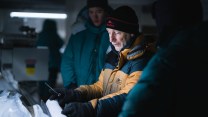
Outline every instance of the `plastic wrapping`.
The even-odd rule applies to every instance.
[[[10,69],[4,69],[6,70],[2,70],[2,75],[5,80],[12,85],[14,89],[19,90],[18,86],[18,82],[15,80],[13,75]]]
[[[27,109],[22,103],[20,99],[20,96],[22,96],[18,93],[12,94],[11,93],[7,91],[3,91],[0,95],[0,108],[1,106],[0,113],[0,117],[32,117],[30,113]]]

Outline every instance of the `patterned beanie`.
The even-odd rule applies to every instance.
[[[121,31],[128,33],[133,33],[133,34],[137,33],[139,28],[138,19],[136,14],[134,10],[131,8],[127,6],[122,6],[120,7],[119,7],[112,12],[107,18],[106,27],[109,28]]]

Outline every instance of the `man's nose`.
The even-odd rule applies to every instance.
[[[110,38],[110,42],[114,42],[115,40],[115,38],[112,32],[109,37]]]

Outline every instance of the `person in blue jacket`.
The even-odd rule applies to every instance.
[[[62,39],[59,35],[57,31],[57,25],[55,21],[50,19],[46,19],[43,23],[43,27],[41,32],[38,34],[37,41],[36,45],[39,46],[44,46],[48,47],[49,53],[48,70],[49,72],[48,81],[47,81],[49,85],[53,88],[55,87],[57,78],[58,78],[58,73],[60,72],[61,56],[62,56],[60,52],[61,51],[59,51],[63,44],[63,40]],[[42,98],[44,102],[45,101],[47,100],[49,96],[48,91],[48,87],[45,87],[44,82],[45,81],[41,82],[40,83],[40,95],[39,93],[41,100]]]
[[[185,0],[157,0],[154,4],[154,14],[156,22],[160,36],[159,48],[156,53],[145,68],[138,82],[130,92],[127,97],[119,117],[188,117],[192,116],[199,117],[208,117],[207,108],[208,100],[207,89],[207,70],[206,68],[208,64],[208,21],[203,21],[203,17],[202,6],[199,0],[193,0],[189,1]]]
[[[85,24],[85,29],[76,33],[71,35],[68,43],[63,55],[61,66],[61,72],[63,80],[64,87],[67,88],[74,88],[81,85],[87,85],[96,82],[104,64],[106,52],[110,44],[108,34],[106,30],[105,24],[105,20],[110,8],[107,0],[87,0],[87,9],[88,11],[89,19]]]

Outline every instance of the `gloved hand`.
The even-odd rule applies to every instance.
[[[65,87],[68,89],[74,89],[78,87],[76,83],[72,83],[67,86]]]
[[[57,88],[53,89],[57,92],[56,94],[53,90],[49,89],[49,93],[52,95],[48,98],[51,100],[56,100],[56,98],[58,102],[61,107],[63,108],[65,104],[70,102],[75,101],[76,97],[76,91],[69,89],[60,88]],[[61,94],[60,95],[59,97],[57,93]]]
[[[73,102],[68,104],[64,107],[64,108],[62,112],[62,114],[63,114],[69,117],[95,117],[95,110],[91,104],[90,102],[81,103],[79,102]]]

